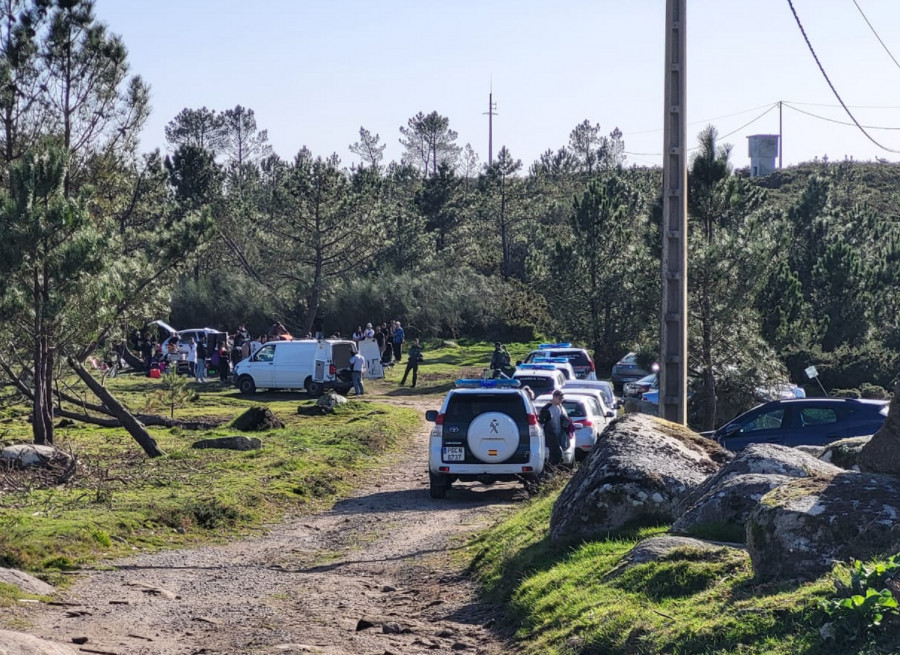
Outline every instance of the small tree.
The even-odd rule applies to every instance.
[[[160,389],[154,393],[150,404],[155,407],[161,406],[170,409],[170,418],[174,419],[175,409],[183,407],[197,399],[198,394],[189,387],[189,377],[178,375],[175,366],[169,366],[160,379]]]

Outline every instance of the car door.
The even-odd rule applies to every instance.
[[[246,365],[246,372],[251,374],[257,387],[260,388],[275,388],[281,386],[275,379],[275,370],[276,351],[277,343],[265,345],[254,353],[249,359]]]
[[[733,451],[740,450],[752,443],[767,443],[784,444],[785,438],[791,425],[792,416],[791,407],[783,405],[765,406],[751,411],[728,424],[721,429],[717,436],[721,443],[728,449]]]
[[[784,444],[789,446],[806,445],[824,445],[830,442],[847,437],[848,433],[839,408],[825,404],[804,404],[794,408],[796,416],[793,427],[787,432]]]

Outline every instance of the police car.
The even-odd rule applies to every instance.
[[[560,371],[555,364],[546,363],[538,364],[529,363],[519,365],[511,378],[519,381],[521,385],[530,387],[535,396],[549,394],[556,389],[561,389],[566,380],[565,374]]]
[[[521,388],[519,381],[507,379],[462,379],[456,381],[456,387],[448,392],[439,411],[428,411],[425,418],[434,424],[429,440],[428,466],[431,498],[443,498],[453,481],[476,481],[488,484],[498,481],[521,481],[529,493],[535,493],[548,456],[544,439],[530,395]]]
[[[584,348],[573,347],[570,342],[548,343],[539,344],[538,349],[530,351],[522,363],[533,363],[536,358],[553,357],[551,358],[565,357],[572,366],[578,379],[597,380],[595,366],[593,360]]]

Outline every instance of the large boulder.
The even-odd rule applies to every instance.
[[[859,452],[856,463],[860,471],[867,472],[900,475],[900,381],[895,387],[887,418],[882,426],[865,446]]]
[[[682,426],[643,414],[631,414],[615,421],[606,429],[591,453],[555,501],[551,516],[551,539],[556,542],[602,537],[609,531],[640,523],[669,523],[678,517],[677,509],[684,498],[730,459],[730,454],[714,442],[688,430]]]
[[[843,472],[830,478],[814,477],[795,480],[779,487],[764,496],[747,520],[747,544],[756,576],[761,580],[814,579],[831,570],[834,563],[854,558],[863,560],[900,551],[900,526],[897,521],[900,511],[900,482],[893,476],[848,472]]]
[[[671,527],[671,532],[688,534],[708,538],[713,537],[732,542],[743,542],[745,538],[745,524],[748,516],[764,495],[773,489],[797,478],[781,475],[747,473],[734,475],[722,478],[681,515]]]
[[[65,645],[44,640],[27,634],[0,629],[0,655],[79,655],[77,651]]]
[[[871,439],[873,437],[867,436],[861,436],[842,439],[831,443],[824,447],[819,457],[822,461],[830,463],[840,468],[847,470],[858,470],[858,458],[862,450]]]
[[[761,443],[750,445],[737,453],[734,458],[685,498],[679,510],[680,515],[687,512],[702,500],[714,500],[718,491],[729,480],[738,476],[753,475],[766,475],[796,477],[806,477],[817,475],[828,477],[838,473],[842,470],[803,451],[781,445]],[[729,494],[733,494],[738,487],[732,486]],[[757,496],[753,502],[757,502],[761,496]],[[748,479],[747,483],[756,484]],[[747,510],[752,509],[752,504]]]

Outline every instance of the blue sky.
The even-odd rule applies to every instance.
[[[388,159],[400,158],[399,127],[417,112],[439,111],[459,134],[460,146],[470,142],[483,161],[487,161],[487,104],[492,84],[499,115],[494,118],[494,152],[503,144],[528,167],[543,151],[564,146],[573,127],[584,119],[624,133],[629,163],[659,164],[662,138],[664,0],[459,0],[440,2],[397,0],[152,0],[97,0],[97,16],[125,39],[133,69],[151,85],[153,112],[142,136],[142,150],[164,147],[163,126],[185,107],[225,110],[238,104],[252,108],[279,156],[290,157],[305,145],[318,155],[337,153],[347,165],[357,160],[346,148],[357,139],[360,125],[381,135]],[[711,121],[734,147],[733,162],[748,165],[746,135],[778,132],[778,109],[738,131],[779,100],[826,118],[847,121],[806,48],[786,0],[688,0],[688,131],[692,138]],[[900,128],[900,71],[876,39],[851,0],[793,0],[825,70],[862,124]],[[879,149],[856,129],[783,108],[784,165],[820,158],[900,161],[900,155]],[[900,60],[900,3],[895,0],[856,0],[892,53]],[[871,130],[871,135],[888,147],[900,151],[900,131]]]

